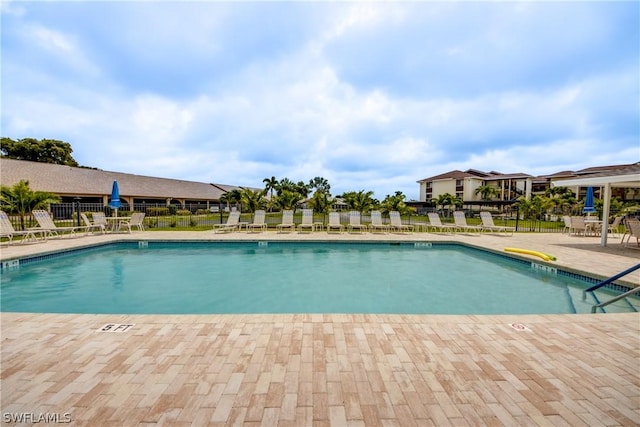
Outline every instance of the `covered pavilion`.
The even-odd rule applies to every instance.
[[[603,198],[604,202],[603,207],[601,237],[601,246],[607,246],[607,229],[609,221],[611,200],[611,190],[613,187],[626,188],[640,188],[640,163],[637,163],[627,168],[615,171],[589,175],[588,177],[560,180],[551,182],[552,187],[567,186],[576,186],[581,187],[598,186],[603,188]]]

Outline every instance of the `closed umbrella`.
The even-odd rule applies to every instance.
[[[584,203],[583,212],[584,213],[591,213],[596,211],[594,203],[594,196],[593,189],[590,185],[587,189],[587,190]]]
[[[119,190],[119,188],[117,180],[114,180],[113,183],[111,197],[109,204],[111,208],[115,209],[115,216],[117,217],[118,210],[122,205],[120,201]]]

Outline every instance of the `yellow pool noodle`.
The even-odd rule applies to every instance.
[[[556,260],[556,257],[551,255],[536,251],[526,249],[516,248],[506,247],[508,248],[504,248],[505,251],[510,252],[520,253],[532,255],[537,256],[546,261]]]

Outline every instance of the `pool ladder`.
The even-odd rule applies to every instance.
[[[636,270],[640,269],[640,263],[599,283],[583,291],[582,299],[585,300],[587,292],[592,292],[606,285],[611,283],[616,280],[631,273]],[[592,306],[591,311],[592,313],[596,313],[597,309],[599,308],[604,311],[602,308],[612,303],[620,300],[634,294],[640,293],[640,286],[638,286],[613,298],[609,300]]]

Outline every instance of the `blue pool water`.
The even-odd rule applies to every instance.
[[[148,243],[148,247],[139,248],[136,243],[111,245],[30,263],[3,272],[1,280],[1,311],[30,312],[162,314],[248,313],[337,313],[484,314],[572,313],[589,310],[575,306],[577,297],[590,283],[574,278],[538,271],[526,263],[467,247],[455,245],[415,246],[411,244],[284,243],[270,242],[265,245],[258,242],[228,243]]]

